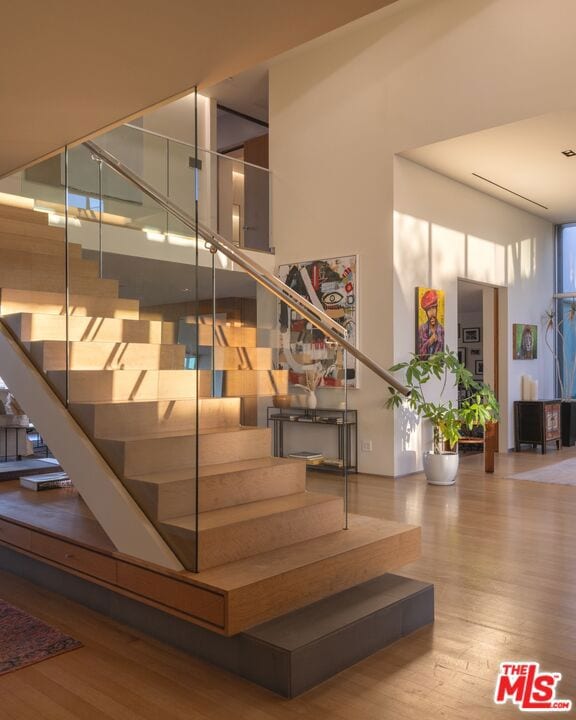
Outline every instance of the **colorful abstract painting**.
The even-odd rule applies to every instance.
[[[416,287],[416,353],[420,358],[424,359],[433,354],[444,351],[445,347],[445,291],[424,287]]]
[[[344,351],[326,338],[323,333],[297,313],[281,302],[280,313],[281,348],[279,355],[279,366],[288,369],[291,384],[309,385],[311,373],[319,378],[318,387],[357,387],[356,361],[348,352],[344,368]],[[286,284],[325,312],[347,330],[350,343],[356,345],[357,275],[357,257],[353,255],[279,266],[279,276]]]
[[[513,359],[526,359],[531,360],[537,358],[537,326],[526,324],[513,324]]]

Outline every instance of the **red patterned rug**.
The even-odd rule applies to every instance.
[[[57,629],[5,602],[0,599],[0,675],[16,670],[25,666],[33,664],[62,653],[82,647],[82,643],[64,634]]]

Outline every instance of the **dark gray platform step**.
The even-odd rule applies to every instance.
[[[231,637],[222,636],[124,596],[6,547],[0,546],[0,568],[15,573],[167,643],[212,663],[286,697],[295,697],[353,664],[420,628],[434,621],[434,585],[391,574],[387,574]]]
[[[387,574],[380,577],[258,626],[242,634],[242,666],[240,674],[286,697],[296,696],[380,649],[434,620],[434,589],[432,585],[392,574]]]

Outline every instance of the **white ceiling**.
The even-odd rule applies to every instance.
[[[202,89],[395,2],[397,0],[279,0],[174,0],[165,3],[148,0],[100,0],[96,3],[61,0],[56,1],[22,0],[2,3],[2,39],[0,51],[0,177],[71,144],[185,94],[196,84]]]
[[[576,220],[576,157],[565,157],[561,151],[573,149],[576,153],[576,109],[544,115],[440,142],[402,153],[407,158],[483,192],[558,224]],[[473,172],[513,192],[509,192],[473,175]]]

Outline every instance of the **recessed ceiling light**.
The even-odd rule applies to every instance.
[[[562,154],[567,157],[572,157],[576,156],[576,151],[572,150],[573,149],[570,149],[562,151]]]

